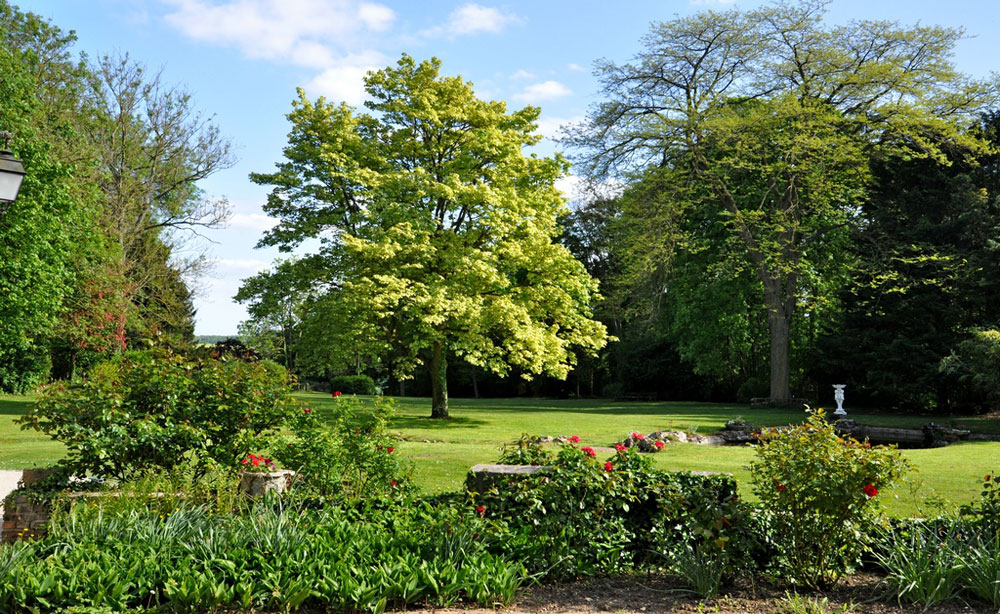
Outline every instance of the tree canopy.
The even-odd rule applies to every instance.
[[[264,210],[282,220],[260,243],[289,250],[310,238],[320,240],[314,257],[298,260],[302,278],[310,279],[316,306],[331,332],[326,340],[350,352],[365,350],[390,358],[398,374],[409,374],[419,364],[429,369],[432,381],[434,417],[448,417],[446,369],[449,354],[501,374],[516,366],[523,374],[544,373],[564,378],[577,358],[574,350],[595,351],[607,341],[604,326],[588,317],[597,293],[596,283],[565,247],[555,241],[561,232],[556,218],[565,211],[564,199],[553,183],[568,171],[562,157],[526,156],[523,149],[536,143],[538,108],[528,107],[508,113],[505,103],[476,98],[471,84],[459,77],[441,77],[439,60],[419,62],[405,54],[396,65],[367,75],[368,113],[320,99],[311,103],[301,91],[289,116],[292,128],[284,160],[274,173],[252,175],[255,182],[273,187]]]
[[[805,306],[829,299],[833,280],[844,279],[842,248],[848,227],[856,221],[870,185],[869,162],[890,155],[946,162],[945,146],[981,152],[984,143],[965,129],[979,112],[998,102],[996,84],[972,80],[954,70],[949,54],[962,34],[960,30],[923,26],[905,28],[888,21],[854,21],[838,27],[823,23],[826,0],[811,0],[799,3],[782,2],[753,11],[704,12],[654,25],[643,41],[644,49],[629,63],[598,62],[607,101],[597,104],[584,127],[569,135],[568,143],[578,148],[580,164],[594,180],[623,179],[633,185],[656,181],[660,206],[634,212],[639,217],[655,217],[644,244],[670,244],[669,258],[709,241],[716,241],[715,254],[735,245],[733,266],[753,270],[768,326],[770,345],[770,397],[783,400],[790,396],[789,344],[795,316]],[[709,222],[686,226],[692,216]],[[719,237],[713,233],[720,225],[727,232]]]

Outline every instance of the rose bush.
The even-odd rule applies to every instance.
[[[771,535],[778,554],[776,562],[793,582],[812,587],[829,586],[856,565],[879,515],[878,493],[898,480],[909,467],[894,447],[874,446],[839,436],[821,409],[810,412],[805,424],[783,429],[767,429],[761,432],[756,452],[757,458],[750,466],[753,488],[767,517],[772,519]]]

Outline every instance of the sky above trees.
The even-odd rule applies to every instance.
[[[263,232],[276,223],[262,212],[267,190],[247,179],[250,172],[270,172],[279,160],[290,127],[286,119],[297,87],[303,87],[309,96],[363,103],[363,73],[394,63],[404,51],[419,60],[435,56],[442,60],[442,73],[471,79],[480,98],[506,100],[511,110],[529,104],[541,107],[539,130],[545,136],[554,136],[562,124],[581,120],[591,105],[599,102],[599,84],[590,71],[594,60],[604,57],[622,63],[639,50],[650,23],[709,9],[752,8],[762,3],[754,1],[734,3],[715,0],[669,0],[628,2],[625,9],[597,1],[476,3],[450,2],[360,2],[351,0],[98,0],[92,2],[21,0],[17,6],[47,18],[63,30],[75,30],[79,38],[76,48],[94,58],[120,51],[162,73],[163,83],[183,85],[192,94],[195,106],[214,118],[222,133],[233,142],[238,164],[207,179],[201,186],[209,196],[229,198],[234,213],[227,229],[208,231],[198,240],[216,261],[213,275],[198,282],[196,334],[233,334],[246,309],[231,300],[243,279],[268,267],[277,250],[253,248]],[[837,24],[855,17],[965,28],[969,37],[957,45],[955,67],[973,76],[984,77],[999,69],[995,32],[1000,31],[1000,5],[993,0],[944,3],[937,0],[833,0],[826,18]],[[556,150],[556,144],[548,137],[536,148],[544,155]],[[572,195],[572,179],[561,186]]]

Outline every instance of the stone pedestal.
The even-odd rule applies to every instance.
[[[537,465],[514,465],[492,464],[477,464],[471,468],[466,481],[466,488],[471,492],[483,493],[492,488],[500,485],[505,480],[521,476],[529,476],[550,470],[551,466]]]
[[[283,493],[290,488],[292,480],[295,475],[294,471],[287,470],[266,473],[250,472],[244,472],[241,479],[240,488],[243,493],[253,497],[261,496],[267,492]]]

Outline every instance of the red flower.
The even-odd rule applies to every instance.
[[[394,451],[394,447],[391,447],[387,448],[387,453],[392,453]]]
[[[786,486],[782,484],[777,484],[777,489],[779,492],[783,492],[786,490]]]
[[[260,465],[262,459],[261,458],[254,455],[251,455],[251,461],[252,465],[256,467]]]
[[[992,476],[991,475],[987,475],[983,477],[984,482],[989,482],[992,480]]]
[[[482,516],[485,512],[485,508],[483,505],[479,505],[475,507],[475,511]]]
[[[311,413],[311,408],[307,407],[303,410],[305,414]]]
[[[620,444],[616,444],[615,447],[616,451],[621,452],[625,452],[627,448],[624,445]]]
[[[577,435],[573,435],[568,438],[568,442],[575,443],[580,443],[580,439]]]
[[[654,442],[655,447],[659,450],[663,449],[665,445],[663,441],[658,440]]]
[[[332,394],[333,397],[336,398],[341,396],[341,392],[339,391],[334,391]]]
[[[878,494],[878,490],[873,484],[868,484],[864,486],[863,492],[866,496],[870,498],[874,497]]]
[[[391,486],[395,486],[399,483],[395,480],[391,480],[390,483]]]
[[[613,466],[611,462],[610,461],[606,461],[604,465],[604,466],[606,472],[610,472],[613,470]]]
[[[644,435],[640,433],[633,432],[632,435],[635,439],[641,440],[644,439]]]
[[[241,460],[241,464],[245,465],[249,462],[247,458],[245,458]]]
[[[590,447],[584,447],[580,450],[587,456],[594,457],[596,456],[596,452]]]

